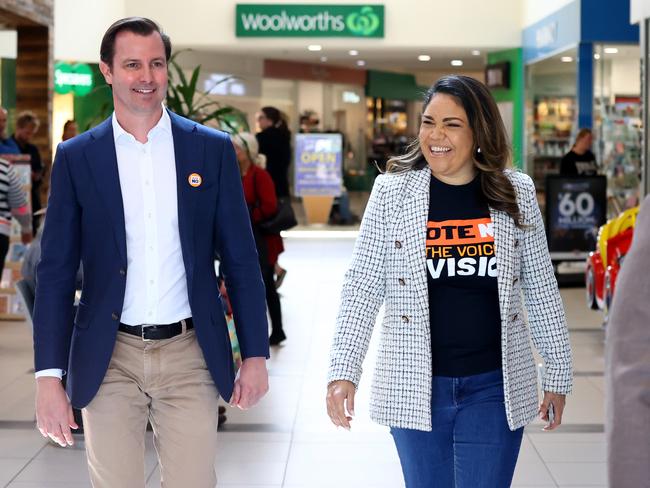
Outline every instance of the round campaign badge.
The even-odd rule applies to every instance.
[[[189,175],[188,180],[189,184],[193,187],[199,187],[202,183],[202,177],[197,173],[191,173],[193,174]]]

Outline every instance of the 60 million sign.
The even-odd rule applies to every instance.
[[[583,252],[594,251],[596,240],[596,231],[606,220],[607,203],[606,188],[606,176],[564,177],[552,175],[546,178],[546,223],[549,249],[550,253]]]

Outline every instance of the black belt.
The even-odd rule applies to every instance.
[[[132,326],[121,323],[119,325],[118,330],[126,333],[140,337],[144,340],[157,340],[168,339],[183,333],[183,322],[185,322],[186,330],[194,329],[193,322],[191,317],[171,324],[157,325],[142,325]]]

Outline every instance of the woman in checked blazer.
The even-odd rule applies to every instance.
[[[441,78],[426,94],[419,135],[408,153],[389,161],[386,173],[377,178],[362,222],[351,265],[345,278],[328,374],[327,411],[334,425],[349,428],[354,412],[354,396],[360,380],[362,365],[380,306],[385,305],[370,405],[372,419],[391,428],[408,488],[497,488],[510,486],[525,426],[538,415],[549,423],[545,430],[553,430],[561,423],[566,395],[572,387],[571,351],[563,308],[547,247],[545,233],[533,183],[528,176],[506,168],[511,160],[506,133],[497,107],[485,85],[464,75]],[[536,370],[529,339],[544,358],[543,401],[538,405]]]

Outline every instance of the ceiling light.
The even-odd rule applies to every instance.
[[[479,56],[481,54],[480,50],[473,50],[472,49],[471,54],[475,56]]]
[[[312,52],[320,51],[322,50],[322,46],[320,45],[309,45],[308,48],[309,51],[314,51]]]
[[[423,61],[424,62],[429,61],[431,60],[431,56],[427,55],[419,55],[418,58],[419,61]]]
[[[349,50],[349,55],[352,56],[357,56],[359,54],[358,50]]]
[[[458,59],[455,59],[451,61],[451,65],[454,66],[463,66],[463,61]]]
[[[562,58],[561,56],[561,61],[565,63],[569,63],[573,61],[573,58],[570,56],[563,56]]]
[[[598,53],[597,53],[595,54],[594,55],[594,59],[599,60],[601,57],[602,56]]]
[[[357,66],[362,67],[366,65],[366,62],[363,60],[357,60],[357,63],[356,61]]]
[[[322,61],[320,62],[327,62],[328,59],[327,56],[321,56],[320,60]]]
[[[616,54],[619,52],[618,48],[611,47],[609,48],[604,48],[604,53],[609,54]]]

